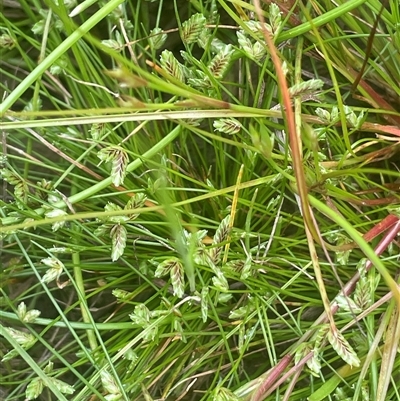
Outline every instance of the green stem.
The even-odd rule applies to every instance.
[[[166,146],[172,142],[178,136],[181,131],[181,126],[176,126],[172,131],[161,140],[154,146],[143,154],[142,158],[138,158],[128,165],[127,172],[132,172],[143,164],[143,160],[151,158],[162,150]],[[71,196],[68,200],[69,204],[74,204],[90,197],[96,194],[102,190],[106,188],[112,184],[112,177],[108,177],[100,182],[85,190],[81,192]],[[53,204],[53,208],[56,209],[62,208],[66,206],[64,201],[62,200]],[[45,208],[38,208],[33,212],[38,215],[42,215],[45,211]],[[3,218],[2,222],[5,226],[7,223],[7,218]],[[9,223],[13,221],[14,220],[9,220]]]
[[[36,80],[70,48],[80,39],[95,26],[98,22],[104,18],[123,2],[125,0],[110,0],[108,3],[92,16],[70,35],[33,70],[10,94],[0,105],[0,116],[3,116],[8,109],[13,105]]]
[[[277,39],[277,44],[290,39],[307,33],[312,30],[313,27],[317,28],[347,13],[360,6],[366,2],[366,0],[355,0],[353,1],[347,1],[343,4],[315,18],[311,21],[306,22],[287,31],[279,35]]]
[[[93,322],[90,318],[89,313],[89,309],[86,301],[85,292],[84,281],[81,268],[81,263],[79,251],[72,254],[73,270],[74,276],[78,298],[79,298],[80,306],[83,322],[90,324],[92,326]],[[92,329],[88,329],[86,332],[91,350],[94,351],[97,349],[98,345],[95,333]],[[79,238],[79,227],[75,224],[73,229],[76,234],[75,238]]]
[[[105,212],[87,212],[71,214],[60,217],[52,218],[48,218],[40,220],[28,221],[11,225],[7,225],[19,221],[19,218],[11,217],[5,217],[0,220],[3,226],[0,225],[0,233],[6,232],[10,232],[21,229],[25,229],[38,226],[52,224],[61,221],[72,221],[86,219],[93,219],[103,217],[119,216],[132,214],[132,209],[126,209],[122,210],[118,210]],[[231,192],[234,192],[236,188],[242,189],[249,188],[272,183],[277,179],[278,175],[271,175],[242,183],[238,188],[236,185],[217,190],[192,198],[177,202],[171,205],[173,207],[177,207],[203,201],[207,199],[223,196]],[[144,207],[139,209],[135,209],[135,213],[139,214],[142,213],[161,210],[164,206],[153,206],[151,207]],[[45,211],[41,209],[36,209],[36,213]],[[61,207],[65,206],[63,203]]]

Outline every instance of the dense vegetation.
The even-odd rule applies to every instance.
[[[0,340],[0,399],[11,400],[275,400],[400,400],[400,293],[399,289],[400,175],[400,13],[398,0],[243,1],[239,0],[85,0],[79,6],[75,0],[4,0],[1,20],[1,175],[3,180],[0,204],[1,263]]]

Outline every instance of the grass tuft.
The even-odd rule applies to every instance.
[[[398,0],[241,1],[237,0],[147,1],[100,0],[72,1],[5,0],[0,20],[1,123],[0,276],[0,398],[6,400],[177,400],[257,401],[266,400],[399,400],[400,293],[399,280],[400,185],[399,143],[400,133],[400,14]]]

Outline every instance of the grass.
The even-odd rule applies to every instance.
[[[158,1],[83,1],[78,9],[75,2],[6,1],[0,18],[2,147],[1,254],[0,350],[2,358],[0,395],[3,400],[231,400],[399,400],[400,291],[398,285],[399,242],[400,16],[398,1],[361,0],[319,0],[312,3],[226,0]]]

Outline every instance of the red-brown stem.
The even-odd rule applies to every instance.
[[[279,380],[272,384],[272,386],[266,390],[266,392],[262,395],[262,399],[266,397],[270,394],[283,383],[293,374],[296,373],[300,373],[301,369],[303,368],[307,361],[313,357],[313,351],[311,351],[304,357],[294,366],[279,379]]]
[[[268,376],[251,397],[250,400],[253,401],[259,401],[264,398],[264,394],[268,391],[271,386],[277,381],[279,376],[280,376],[290,363],[293,357],[287,353],[278,363],[272,370]]]
[[[387,216],[381,221],[373,227],[373,228],[363,235],[364,241],[365,239],[368,243],[370,241],[399,222],[400,219],[396,216],[390,214]]]
[[[259,0],[253,0],[258,18],[262,25],[263,34],[268,47],[276,71],[278,82],[278,86],[282,96],[283,105],[286,112],[286,122],[289,135],[289,139],[292,156],[293,168],[297,186],[304,221],[311,233],[315,241],[320,242],[319,237],[316,231],[311,214],[311,209],[309,205],[304,169],[303,168],[299,142],[296,131],[294,112],[293,112],[291,99],[289,93],[288,87],[278,54],[271,35],[264,26],[265,22]]]

